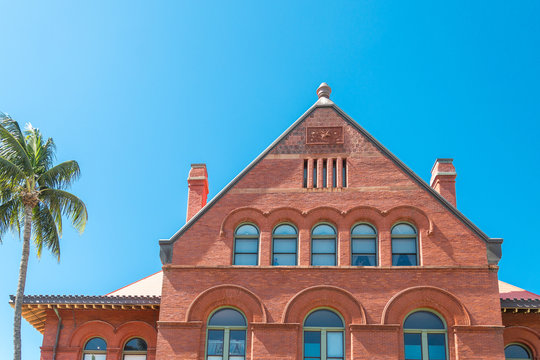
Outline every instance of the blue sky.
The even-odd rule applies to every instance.
[[[537,228],[538,218],[540,159],[540,29],[538,1],[414,1],[275,1],[271,2],[143,1],[0,1],[0,108],[22,123],[30,122],[56,141],[59,161],[78,159],[83,176],[73,189],[88,205],[89,223],[83,237],[66,227],[62,241],[61,263],[46,253],[39,261],[32,252],[26,294],[104,294],[160,269],[158,239],[169,237],[184,224],[189,163],[207,163],[212,197],[316,101],[315,89],[323,80],[330,84],[334,101],[427,182],[435,157],[453,157],[458,173],[457,184],[458,208],[490,236],[505,238],[499,276],[503,280],[540,294]],[[12,313],[7,295],[15,293],[21,243],[8,236],[0,247],[0,334],[0,357],[12,356]],[[24,321],[23,358],[39,359],[40,334]]]

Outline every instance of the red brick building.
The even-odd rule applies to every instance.
[[[498,281],[497,275],[502,239],[490,238],[456,209],[455,170],[451,159],[436,159],[429,186],[330,100],[330,88],[323,83],[317,91],[319,100],[256,159],[207,204],[208,178],[205,164],[193,164],[188,179],[189,192],[186,224],[169,239],[160,241],[163,271],[109,294],[97,297],[75,296],[25,296],[24,317],[44,334],[42,360],[90,359],[173,360],[202,359],[217,360],[302,359],[325,360],[356,359],[540,359],[540,296]]]

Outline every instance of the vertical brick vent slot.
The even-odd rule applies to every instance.
[[[302,184],[303,188],[342,188],[347,187],[347,158],[317,158],[315,159],[304,159],[303,168],[303,182]]]

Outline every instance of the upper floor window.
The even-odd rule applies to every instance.
[[[231,308],[223,308],[215,312],[210,318],[208,322],[207,341],[207,360],[245,360],[245,351],[247,323],[243,314],[236,310]]]
[[[234,256],[234,265],[258,265],[259,229],[251,224],[243,224],[236,229],[235,233]]]
[[[394,226],[391,231],[392,245],[392,265],[397,266],[413,266],[418,265],[417,238],[417,231],[412,225],[405,223],[399,223]]]
[[[520,360],[525,360],[532,359],[531,353],[529,349],[527,349],[524,345],[518,344],[509,344],[505,349],[505,359]]]
[[[304,360],[344,360],[344,326],[342,318],[332,311],[325,309],[321,309],[315,311],[308,315],[304,322]]]
[[[405,360],[447,360],[446,331],[446,327],[442,320],[434,313],[427,311],[418,311],[409,315],[406,319],[403,326],[404,330]]]
[[[285,265],[292,266],[297,265],[297,252],[298,234],[296,228],[288,224],[280,224],[273,230],[273,256],[272,265],[285,266]]]
[[[352,255],[351,264],[354,266],[377,266],[377,235],[375,230],[370,224],[358,224],[351,229],[351,249]]]
[[[138,338],[133,338],[126,343],[123,350],[123,360],[146,360],[147,352],[147,344],[144,339]]]
[[[104,339],[97,337],[88,340],[83,350],[83,360],[106,360],[106,355],[107,345]]]
[[[319,224],[313,228],[312,232],[311,251],[311,265],[322,266],[336,266],[336,259],[337,237],[335,228],[328,224]]]

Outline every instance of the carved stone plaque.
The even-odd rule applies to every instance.
[[[344,136],[343,127],[339,126],[334,127],[306,127],[306,144],[311,145],[334,144],[344,144]]]

